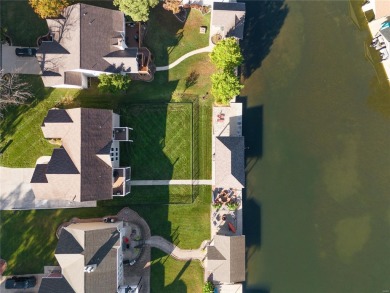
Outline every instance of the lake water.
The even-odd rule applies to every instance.
[[[310,1],[264,2],[247,1],[248,20],[247,33],[244,49],[247,57],[245,87],[242,94],[246,99],[245,134],[247,146],[247,191],[245,209],[245,233],[247,237],[247,292],[278,293],[358,293],[390,293],[390,95],[387,84],[367,57],[366,44],[370,37],[358,8],[360,4],[346,1]]]

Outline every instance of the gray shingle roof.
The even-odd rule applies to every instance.
[[[245,281],[245,236],[230,236],[214,235],[214,246],[207,248],[207,265],[206,269],[213,273],[213,280],[216,281],[226,283],[233,283]],[[216,249],[224,258],[219,257],[215,258],[215,251]]]
[[[83,252],[83,248],[81,246],[71,233],[66,230],[67,229],[62,229],[58,242],[56,247],[55,254],[79,254]]]
[[[81,196],[83,201],[110,199],[112,198],[112,167],[108,165],[99,158],[97,156],[98,152],[100,155],[104,149],[106,155],[110,154],[109,149],[105,147],[112,141],[112,110],[94,109],[87,109],[83,108],[81,111]]]
[[[92,273],[86,274],[85,287],[86,292],[96,292],[97,287],[102,292],[116,292],[117,266],[117,251],[113,248],[119,240],[119,232],[114,228],[108,228],[110,229],[86,231],[85,238],[85,261],[86,265],[97,264],[97,269]]]
[[[122,222],[113,223],[91,222],[85,223],[72,224],[62,230],[55,254],[58,261],[62,269],[63,274],[75,291],[86,292],[116,292],[118,267],[117,258],[118,249],[121,249],[120,242],[120,234],[117,227],[122,227]],[[84,272],[84,268],[90,265],[96,265],[96,269],[91,273]],[[73,259],[73,261],[68,261],[68,259]],[[81,263],[76,261],[81,260]]]
[[[69,284],[64,277],[60,278],[42,278],[38,293],[75,293],[75,292]]]
[[[69,123],[73,122],[72,120],[66,111],[67,110],[61,109],[52,109],[48,111],[48,113],[44,119],[43,124],[46,123]]]
[[[235,11],[244,11],[245,13],[245,3],[241,3],[237,2],[236,3],[232,2],[214,2],[214,4],[213,9],[216,10]]]
[[[214,2],[213,6],[212,17],[212,25],[222,27],[225,32],[227,37],[235,37],[243,40],[244,33],[245,13],[245,3],[238,3],[218,2]]]
[[[46,171],[46,174],[79,174],[79,172],[72,160],[64,148],[60,148],[54,149]]]
[[[124,14],[120,11],[79,3],[64,8],[63,17],[56,19],[47,19],[47,23],[50,31],[53,35],[53,42],[43,42],[37,52],[37,58],[43,72],[42,76],[45,86],[52,86],[60,84],[64,84],[80,85],[79,82],[75,84],[75,80],[67,81],[65,72],[77,69],[83,69],[116,73],[121,71],[102,57],[114,52],[122,50],[118,46],[118,38],[122,39],[121,33],[125,34],[125,25]]]
[[[46,176],[47,164],[37,164],[34,171],[31,181],[31,183],[47,183],[48,181]]]
[[[216,137],[215,142],[215,184],[217,187],[232,188],[243,188],[245,185],[245,153],[244,155],[245,148],[244,137],[232,137]]]

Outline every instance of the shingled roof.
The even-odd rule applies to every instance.
[[[54,291],[67,293],[76,292],[116,292],[117,286],[117,275],[118,271],[117,254],[120,247],[120,234],[117,230],[122,228],[122,222],[110,223],[95,222],[83,223],[72,224],[62,229],[56,250],[55,255],[62,270],[65,281],[56,280],[62,291]],[[50,292],[45,288],[52,288],[55,282],[46,280],[43,289],[38,292],[43,293]],[[89,265],[96,265],[96,269],[92,272],[88,273],[84,271],[85,267]]]
[[[39,62],[43,73],[42,76],[45,86],[63,85],[64,84],[82,87],[81,77],[81,73],[73,70],[90,70],[102,72],[118,73],[121,72],[121,67],[109,62],[104,57],[115,52],[121,52],[123,48],[118,48],[118,39],[123,40],[125,32],[125,21],[123,12],[115,10],[79,3],[66,7],[63,11],[61,17],[57,19],[47,19],[47,23],[49,30],[53,37],[53,42],[42,42],[37,52],[37,58]],[[124,59],[136,59],[136,55],[131,52],[126,52],[127,56],[120,57],[130,57]],[[131,61],[125,60],[125,65]]]
[[[212,25],[215,26],[223,27],[223,31],[226,32],[226,37],[235,37],[243,40],[244,33],[245,13],[245,3],[213,2],[212,21]]]
[[[112,141],[112,126],[113,112],[109,110],[97,109],[78,108],[66,110],[51,109],[44,121],[42,129],[46,138],[58,138],[62,140],[62,147],[54,150],[52,155],[48,164],[41,164],[36,166],[31,182],[34,193],[37,198],[44,199],[57,199],[81,201],[87,201],[107,199],[112,199],[112,165],[108,163],[110,160],[110,148],[108,147]]]
[[[245,236],[229,236],[215,235],[213,241],[214,245],[207,247],[206,266],[207,270],[213,273],[213,281],[216,281],[224,283],[232,283],[245,281]]]
[[[75,293],[75,292],[64,277],[58,278],[48,278],[44,277],[41,282],[38,293],[54,293],[52,292],[59,293]]]
[[[244,141],[244,137],[234,137],[230,136],[228,137],[224,137],[220,136],[215,138],[215,184],[217,187],[234,188],[244,188],[245,184],[245,159],[244,150],[245,146]]]

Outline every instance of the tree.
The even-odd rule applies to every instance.
[[[71,4],[68,0],[29,0],[29,3],[34,10],[36,14],[43,19],[47,18],[58,17],[64,8],[65,8]]]
[[[212,282],[208,281],[204,284],[202,292],[205,293],[213,293],[214,291],[214,284],[213,286]]]
[[[30,90],[30,87],[28,83],[20,80],[19,75],[15,74],[4,74],[0,70],[0,116],[3,116],[2,112],[9,106],[13,105],[17,105],[24,104],[29,98],[34,97]]]
[[[163,6],[164,9],[170,11],[172,11],[173,14],[176,14],[180,12],[181,4],[182,6],[182,1],[180,0],[165,0]]]
[[[237,77],[232,72],[224,71],[219,72],[215,73],[211,76],[212,86],[211,91],[217,102],[222,102],[220,103],[226,104],[234,97],[238,95],[243,87],[240,83]]]
[[[227,38],[217,43],[210,55],[211,61],[218,69],[223,70],[231,71],[236,67],[242,64],[243,60],[243,57],[241,53],[240,47],[236,39],[231,37],[232,38]]]
[[[99,78],[99,83],[98,88],[103,92],[118,93],[116,92],[122,91],[126,91],[129,87],[131,81],[129,77],[127,75],[117,74],[113,74],[109,75],[105,74],[101,74],[98,78]]]
[[[129,16],[131,17],[133,21],[147,21],[149,18],[149,11],[151,7],[155,7],[159,2],[159,0],[114,0],[113,3],[114,5],[119,7],[119,10],[123,12],[124,14]]]

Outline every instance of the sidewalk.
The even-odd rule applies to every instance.
[[[174,258],[180,260],[185,260],[183,261],[195,259],[202,261],[206,256],[206,250],[203,250],[208,242],[207,240],[203,241],[201,245],[198,249],[190,250],[185,250],[181,249],[161,236],[152,236],[147,241],[146,239],[145,244],[149,245],[152,247],[157,248],[170,255]]]
[[[212,50],[212,46],[206,46],[208,47],[201,48],[190,52],[182,56],[172,63],[166,66],[156,67],[156,71],[166,71],[176,66],[186,59],[192,56],[197,54],[211,52]]]
[[[157,185],[212,185],[212,180],[132,180],[130,181],[132,186],[138,186]]]

